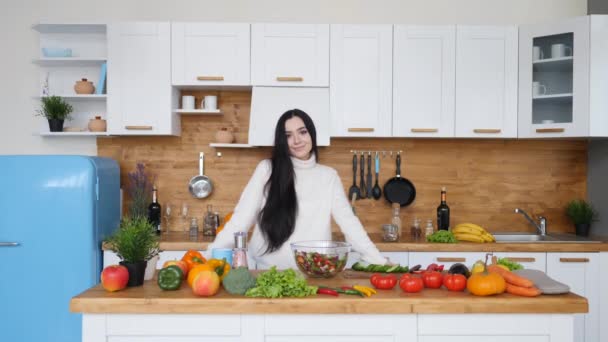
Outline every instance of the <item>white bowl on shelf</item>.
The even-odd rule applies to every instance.
[[[44,57],[57,58],[73,57],[72,56],[72,50],[68,48],[42,48],[42,53]]]

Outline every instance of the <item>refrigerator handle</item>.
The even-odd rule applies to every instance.
[[[20,244],[17,242],[0,242],[0,247],[8,247],[13,246],[17,246]]]

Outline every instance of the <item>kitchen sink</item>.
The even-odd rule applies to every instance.
[[[541,235],[526,233],[493,233],[497,243],[600,243],[600,241],[591,240],[587,238],[574,235],[570,234],[553,234]]]

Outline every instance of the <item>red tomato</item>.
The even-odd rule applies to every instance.
[[[460,274],[449,274],[444,277],[443,281],[443,285],[450,291],[462,291],[466,288],[467,284],[467,279],[464,275]]]
[[[387,290],[391,289],[397,284],[397,280],[396,276],[391,274],[387,275],[373,274],[370,279],[370,281],[373,286],[378,289],[387,289]]]
[[[443,275],[439,272],[433,271],[431,272],[426,272],[422,275],[422,279],[425,287],[430,288],[436,289],[441,287],[442,285]]]
[[[412,276],[413,275],[408,274],[404,274],[400,279],[399,281],[399,285],[402,290],[407,293],[414,293],[418,292],[422,290],[424,286],[423,281],[421,278]]]

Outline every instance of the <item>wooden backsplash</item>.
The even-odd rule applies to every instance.
[[[549,232],[574,232],[573,228],[564,213],[565,204],[572,198],[586,198],[587,141],[577,140],[420,139],[391,138],[332,138],[330,147],[320,149],[320,162],[338,170],[346,192],[352,183],[352,155],[349,150],[403,150],[402,175],[412,181],[417,191],[416,201],[400,211],[406,232],[415,216],[424,221],[431,217],[436,226],[436,209],[440,200],[440,188],[446,185],[452,225],[461,222],[474,222],[491,231],[534,231],[521,214],[514,214],[514,208],[519,207],[531,214],[547,216]],[[185,230],[187,224],[176,217],[183,202],[188,203],[191,214],[202,218],[208,204],[212,204],[222,216],[232,210],[258,162],[270,156],[270,148],[236,149],[218,149],[222,156],[216,156],[216,150],[210,146],[219,127],[234,127],[237,143],[246,143],[251,99],[251,92],[205,91],[183,91],[182,95],[196,95],[197,105],[205,94],[218,95],[220,108],[224,114],[220,116],[182,116],[182,134],[178,137],[131,137],[97,138],[98,155],[114,158],[121,165],[121,182],[124,189],[128,172],[132,172],[137,162],[144,162],[147,170],[156,175],[161,206],[171,202],[175,214],[171,221],[172,230]],[[357,213],[368,232],[380,232],[380,225],[390,221],[391,207],[383,198],[377,201],[369,199],[356,201]],[[211,178],[215,187],[212,196],[202,200],[192,198],[187,188],[190,178],[198,174],[198,156],[200,151],[205,152],[205,174]],[[395,175],[395,159],[388,156],[381,158],[380,186]]]

